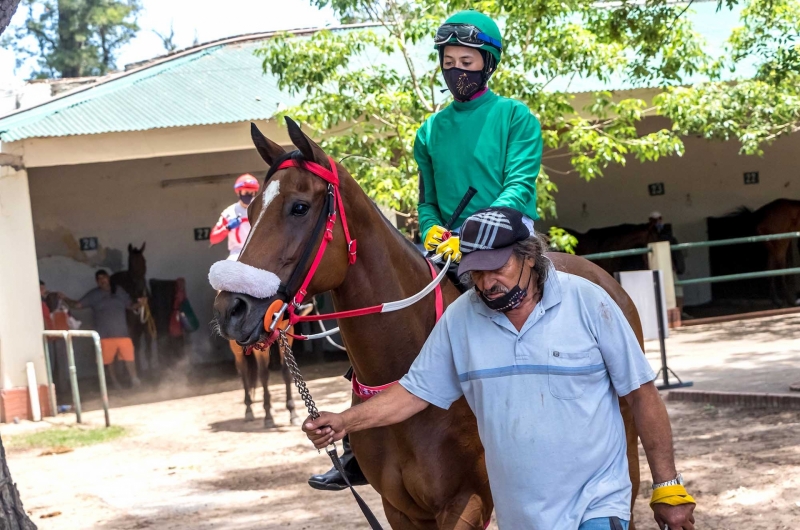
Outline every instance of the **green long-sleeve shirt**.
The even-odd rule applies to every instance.
[[[429,117],[417,133],[414,146],[414,155],[419,168],[420,192],[418,208],[420,229],[423,237],[433,225],[442,225],[447,221],[470,186],[478,192],[452,228],[457,229],[469,215],[478,210],[489,207],[510,207],[522,212],[533,220],[538,219],[536,204],[536,180],[539,173],[542,153],[541,127],[537,119],[523,103],[487,92],[475,99],[467,102],[455,101],[443,110]]]

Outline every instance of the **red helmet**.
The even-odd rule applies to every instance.
[[[260,186],[258,181],[255,177],[250,174],[243,174],[237,178],[234,187],[235,192],[239,193],[240,191],[249,190],[258,192]]]

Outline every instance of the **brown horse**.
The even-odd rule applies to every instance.
[[[755,227],[755,235],[761,235],[777,234],[800,231],[800,200],[778,199],[765,205],[753,212],[749,212]],[[768,254],[766,266],[767,270],[774,270],[788,268],[791,261],[793,239],[783,239],[763,242]],[[795,304],[795,297],[792,293],[786,276],[771,277],[770,288],[770,295],[774,302],[779,306],[787,305],[791,306]],[[800,250],[800,239],[796,239],[797,244]]]
[[[398,425],[353,433],[351,445],[370,484],[381,494],[388,522],[396,529],[481,529],[491,515],[493,504],[475,417],[462,397],[448,411],[432,407]],[[357,260],[350,266],[341,222],[336,222],[330,244],[308,289],[309,295],[331,291],[336,311],[355,309],[406,298],[422,290],[430,281],[431,271],[419,251],[391,225],[343,167],[337,165],[344,211],[353,237],[358,240]],[[317,248],[321,241],[311,239],[314,227],[326,202],[327,184],[302,168],[291,168],[275,173],[250,206],[249,218],[258,219],[239,261],[263,271],[272,271],[282,283],[292,275],[307,247]],[[382,385],[399,379],[407,372],[436,322],[433,293],[414,306],[397,312],[340,320],[341,335],[359,381],[367,385]],[[222,290],[215,299],[214,312],[221,334],[242,344],[252,344],[264,338],[263,317],[276,296],[261,298]],[[641,329],[636,309],[621,287],[600,268],[576,256],[555,254],[549,256],[557,268],[587,278],[607,290],[623,310],[641,342]],[[298,150],[288,156],[330,167],[329,157],[288,118],[289,135]],[[629,462],[634,499],[639,487],[637,441],[630,408],[621,400],[627,433]],[[263,136],[253,124],[252,133],[257,150],[268,165],[272,166],[286,158],[285,150]],[[446,306],[459,296],[458,290],[446,280],[441,285]]]
[[[146,243],[145,241],[139,249],[130,244],[128,246],[128,266],[127,270],[114,273],[110,278],[112,291],[122,288],[128,295],[133,302],[142,297],[150,298],[146,282],[147,265],[144,255]],[[137,372],[141,377],[148,373],[152,374],[154,360],[152,343],[155,337],[147,335],[147,327],[141,320],[140,315],[127,312],[127,322],[129,331],[135,350],[135,356]],[[142,356],[142,348],[140,344],[144,338],[144,356]],[[147,369],[145,370],[145,360]]]

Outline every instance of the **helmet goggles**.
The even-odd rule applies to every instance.
[[[444,24],[438,29],[433,43],[438,46],[449,43],[454,37],[459,44],[466,46],[478,48],[488,44],[502,51],[501,42],[484,33],[476,26],[469,24]]]

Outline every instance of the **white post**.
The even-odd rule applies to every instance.
[[[662,271],[663,288],[665,294],[667,311],[677,307],[675,292],[674,275],[671,257],[670,243],[667,241],[649,243],[650,252],[648,255],[650,270],[658,270]]]
[[[42,417],[35,371],[35,367],[33,362],[27,362],[26,366],[28,389],[31,406],[32,420],[36,422],[41,421]]]

